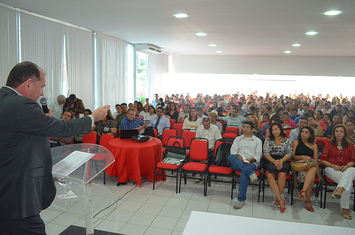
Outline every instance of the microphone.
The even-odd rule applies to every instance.
[[[41,102],[42,108],[44,113],[49,113],[48,104],[48,102],[46,98],[44,97],[40,99],[40,104]]]

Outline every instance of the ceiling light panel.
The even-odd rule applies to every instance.
[[[335,10],[332,10],[324,12],[324,15],[331,16],[339,15],[341,12],[342,11]]]
[[[208,46],[212,47],[216,47],[218,45],[214,44],[209,44]]]
[[[189,16],[187,14],[183,13],[177,13],[173,15],[177,18],[186,18]]]
[[[294,47],[300,47],[302,45],[300,44],[296,43],[291,45]]]
[[[310,32],[306,32],[306,35],[311,36],[313,36],[319,33],[314,31],[308,31]]]
[[[202,37],[202,36],[206,36],[208,34],[201,32],[197,33],[196,34],[196,35]]]

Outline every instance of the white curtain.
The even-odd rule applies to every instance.
[[[67,72],[68,90],[69,94],[75,94],[78,98],[82,99],[85,106],[93,111],[94,107],[94,91],[93,86],[94,80],[93,69],[94,71],[93,48],[93,32],[70,27],[66,27],[66,58]]]
[[[20,14],[21,34],[21,61],[30,61],[35,63],[43,69],[46,73],[46,85],[44,89],[44,96],[51,102],[55,100],[57,96],[63,92],[61,89],[63,64],[63,50],[64,30],[66,26],[34,16],[22,13]]]
[[[134,61],[135,53],[134,46],[128,43],[104,35],[102,36],[101,59],[101,80],[100,84],[101,90],[101,104],[103,105],[107,104],[111,105],[111,110],[114,111],[114,105],[120,103],[127,102],[131,102],[134,98],[133,94],[133,90],[134,68],[135,70]]]
[[[17,22],[18,12],[2,7],[0,7],[0,59],[0,87],[6,84],[7,77],[11,69],[17,64],[19,60],[18,55],[18,26]]]

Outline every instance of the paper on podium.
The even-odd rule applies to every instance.
[[[94,156],[96,154],[78,151],[74,151],[69,155],[65,158],[53,166],[52,170],[52,174],[54,175],[61,176],[67,176],[77,169],[86,162]]]

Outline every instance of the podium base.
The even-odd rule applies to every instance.
[[[85,235],[86,233],[86,228],[72,225],[71,224],[68,228],[58,235]],[[109,232],[105,231],[97,230],[95,228],[94,233],[96,235],[124,235],[122,234]]]

